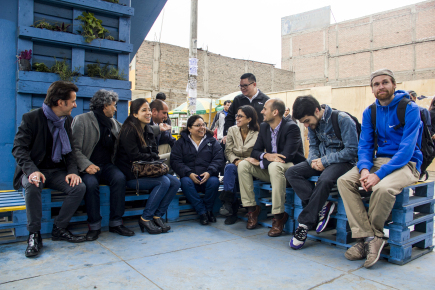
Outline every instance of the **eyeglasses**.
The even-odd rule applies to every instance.
[[[236,118],[242,118],[246,116],[240,114],[236,114],[235,117]]]
[[[206,126],[205,122],[204,124],[201,124],[191,125],[198,128],[202,127],[206,127]]]
[[[255,82],[250,82],[252,83],[241,85],[239,85],[238,88],[242,88],[246,89],[249,85],[253,84]]]

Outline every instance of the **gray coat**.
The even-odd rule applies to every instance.
[[[73,119],[72,126],[72,132],[74,148],[76,153],[77,161],[78,168],[80,172],[84,172],[88,166],[93,164],[89,159],[92,154],[94,149],[98,142],[100,137],[100,133],[99,126],[97,119],[92,111],[87,113],[81,114],[77,116]],[[117,140],[118,138],[121,127],[121,123],[116,120],[117,119],[112,118],[113,125],[111,131]],[[116,153],[116,144],[115,149],[111,159],[114,164]]]

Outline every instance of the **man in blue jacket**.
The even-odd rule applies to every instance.
[[[329,217],[336,205],[332,202],[327,201],[330,191],[339,177],[348,171],[356,164],[358,149],[358,134],[355,123],[347,113],[332,110],[328,105],[321,105],[312,95],[297,97],[293,105],[294,117],[308,128],[309,150],[309,155],[306,162],[302,162],[288,169],[285,174],[286,178],[304,205],[304,208],[298,217],[299,226],[290,242],[290,247],[297,250],[303,247],[307,237],[307,231],[316,226],[317,233],[322,232],[328,223]],[[341,141],[335,134],[333,123],[334,115],[338,113],[336,117],[341,133]],[[307,177],[320,176],[314,189]]]
[[[358,155],[359,161],[355,167],[338,179],[337,185],[344,202],[346,212],[352,232],[352,237],[357,239],[357,243],[345,252],[345,257],[350,260],[366,259],[364,267],[369,268],[376,263],[385,244],[383,228],[395,202],[395,196],[400,193],[403,188],[418,181],[423,157],[419,147],[421,143],[422,121],[421,123],[419,108],[415,103],[411,102],[407,105],[405,116],[405,125],[399,128],[395,127],[400,123],[397,114],[397,107],[402,97],[410,98],[407,92],[401,90],[395,91],[396,84],[392,70],[382,69],[372,73],[370,78],[372,91],[376,98],[376,127],[372,126],[370,105],[363,113],[362,129],[358,149]],[[360,186],[366,191],[372,191],[368,213],[365,208],[358,190]],[[374,134],[375,130],[377,134],[377,149],[375,153]]]

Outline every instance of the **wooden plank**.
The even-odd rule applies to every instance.
[[[121,89],[130,90],[132,84],[128,81],[114,80],[104,80],[104,79],[85,77],[83,76],[78,78],[77,82],[75,84],[80,87],[85,86],[97,87],[115,89]],[[53,73],[46,73],[30,71],[18,71],[18,79],[20,82],[27,81],[31,81],[48,83],[48,87],[52,82],[59,80],[58,75]],[[46,91],[41,94],[46,94]]]
[[[94,15],[97,19],[102,20],[102,26],[106,27],[106,28],[110,27],[114,28],[118,28],[119,26],[119,18],[117,17],[113,17],[102,15],[103,14],[94,13]]]
[[[42,14],[36,13],[34,15],[34,24],[38,21],[43,21],[47,22],[52,25],[56,25],[56,24],[60,26],[63,23],[65,23],[65,25],[70,25],[67,29],[68,32],[72,33],[73,31],[72,20],[70,19],[56,17]]]
[[[98,61],[102,64],[110,63],[108,64],[113,65],[117,66],[118,64],[118,55],[116,54],[110,53],[100,52],[96,50],[86,50],[85,57],[85,62],[91,63],[95,63]]]
[[[120,54],[118,57],[118,66],[119,72],[124,74],[128,80],[128,78],[130,60],[128,55],[126,55]]]
[[[31,103],[32,99],[31,94],[17,92],[17,103],[20,106],[16,106],[16,130],[21,123],[23,114],[27,113],[28,112],[32,109]]]
[[[41,95],[35,94],[33,95],[32,96],[32,108],[37,108],[42,107],[42,105],[45,99],[45,95]]]
[[[34,11],[35,15],[37,13],[44,14],[49,16],[53,16],[66,19],[72,20],[73,16],[73,12],[72,7],[68,7],[56,5],[52,5],[44,3],[40,3],[36,1],[35,0],[34,7]]]
[[[19,0],[18,5],[18,26],[28,26],[32,25],[34,21],[33,14],[33,9],[34,5],[33,0]]]
[[[77,35],[69,33],[46,30],[47,29],[41,29],[30,27],[18,27],[18,33],[20,38],[29,39],[33,41],[38,41],[48,43],[52,43],[67,46],[83,48],[90,48],[88,47],[96,48],[102,51],[108,51],[120,53],[131,53],[133,48],[132,44],[115,41],[98,39],[93,41],[90,43],[86,43],[81,35]]]
[[[125,41],[126,43],[130,43],[130,34],[131,22],[131,18],[127,17],[120,17],[119,20],[119,40]]]
[[[107,2],[103,1],[89,0],[44,0],[44,2],[55,3],[60,5],[78,8],[86,10],[91,10],[96,12],[103,13],[108,15],[129,16],[134,16],[134,8],[112,3]]]
[[[86,73],[85,72],[85,50],[80,48],[72,48],[72,63],[71,67],[75,69],[76,67],[80,67],[79,72],[82,74]]]
[[[63,60],[63,58],[67,58],[69,60],[73,59],[72,58],[72,52],[71,48],[69,48],[62,46],[58,46],[48,45],[41,43],[39,43],[35,42],[33,46],[33,55],[37,55],[49,57],[52,59],[55,57],[59,60]]]

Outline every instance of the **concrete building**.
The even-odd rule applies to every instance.
[[[132,81],[133,99],[137,97],[154,97],[158,91],[164,92],[168,97],[167,102],[172,109],[186,101],[187,94],[186,89],[188,74],[188,61],[189,49],[181,47],[157,42],[144,41],[138,51],[130,67],[130,80]],[[258,88],[264,92],[289,90],[294,88],[293,72],[275,68],[274,65],[247,60],[238,59],[227,57],[204,50],[198,49],[198,97],[208,97],[217,98],[239,90],[238,88],[240,77],[243,73],[250,72],[256,76]]]
[[[345,86],[364,85],[368,84],[370,72],[385,67],[389,68],[394,71],[398,82],[404,81],[435,78],[435,1],[431,0],[351,20],[338,23],[324,27],[299,31],[282,36],[282,60],[281,68],[295,72],[295,88],[305,88],[319,86]]]

